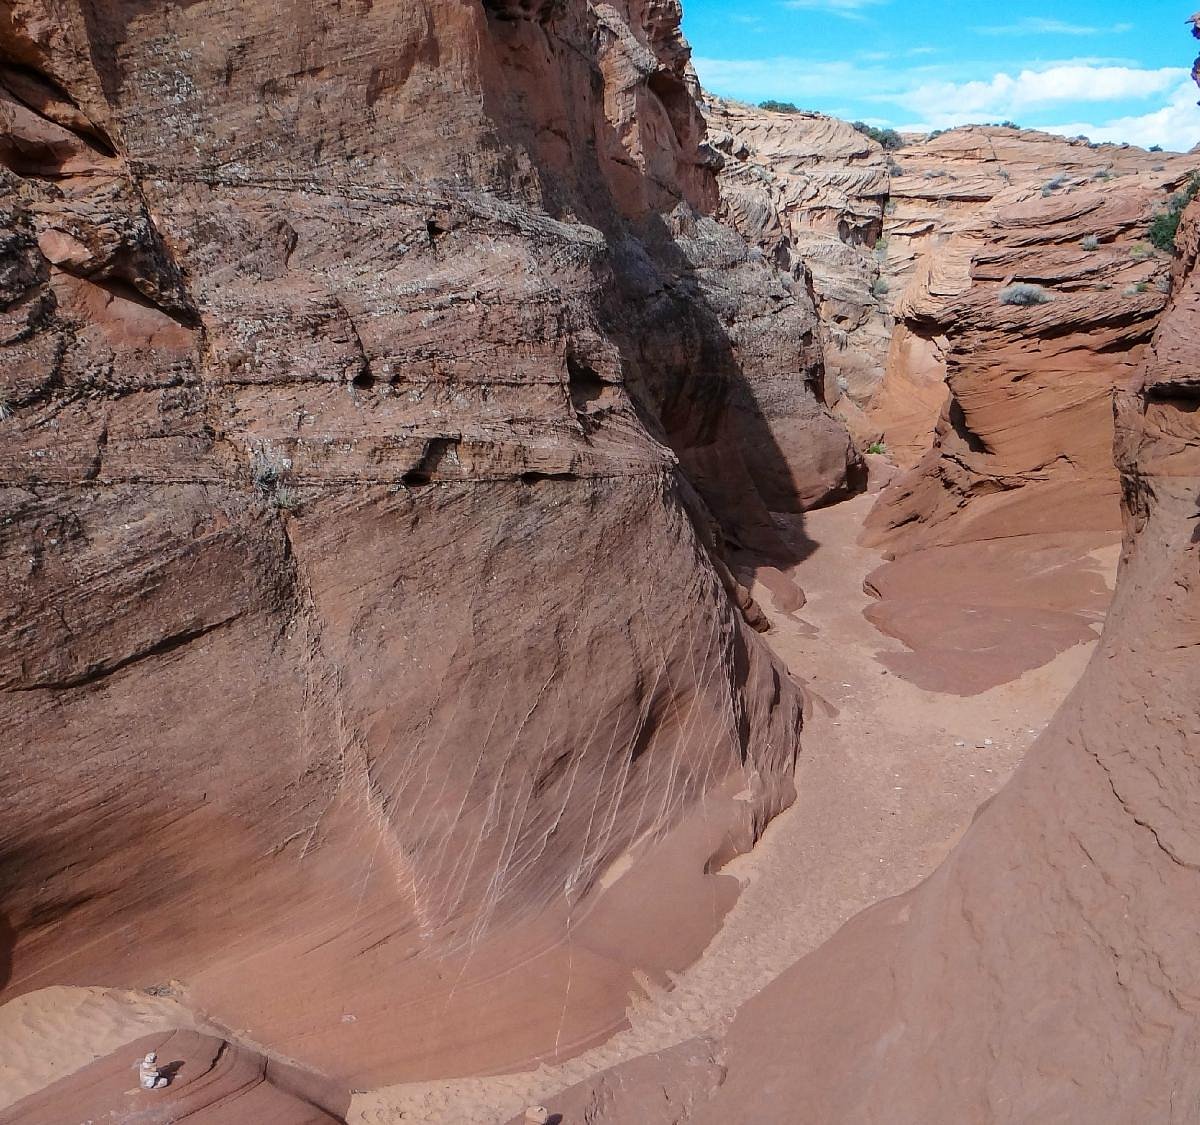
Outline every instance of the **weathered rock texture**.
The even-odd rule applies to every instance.
[[[1135,387],[1118,397],[1117,459],[1122,479],[1126,539],[1116,598],[1100,645],[1083,681],[1006,789],[984,810],[946,864],[916,892],[868,911],[743,1010],[728,1040],[729,1080],[699,1122],[727,1120],[732,1107],[747,1120],[790,1121],[774,1107],[804,1104],[814,1120],[868,1122],[1193,1121],[1200,1106],[1198,1071],[1200,980],[1193,949],[1200,913],[1195,746],[1200,734],[1200,665],[1194,657],[1200,634],[1197,515],[1200,492],[1197,349],[1200,332],[1200,205],[1192,204],[1185,217],[1173,296]]]
[[[724,157],[719,174],[722,216],[751,242],[797,279],[810,278],[822,324],[830,399],[836,402],[841,391],[865,403],[880,383],[893,324],[880,297],[878,249],[881,245],[892,161],[879,145],[843,121],[817,114],[769,112],[719,98],[705,99],[711,143]]]
[[[20,0],[0,11],[0,188],[5,246],[0,347],[0,729],[6,756],[0,792],[0,891],[9,995],[55,982],[147,987],[173,979],[185,1001],[289,1055],[355,1084],[503,1067],[576,1049],[620,1023],[635,969],[656,978],[696,953],[730,898],[729,881],[704,875],[706,860],[744,847],[791,796],[801,693],[742,619],[755,609],[721,560],[726,545],[788,555],[773,518],[855,488],[862,464],[824,406],[817,322],[807,291],[707,216],[718,198],[674,3],[303,3]]]
[[[1117,396],[1116,460],[1121,474],[1125,541],[1116,597],[1099,647],[1081,683],[1005,789],[984,809],[944,865],[917,890],[865,912],[743,1008],[724,1043],[725,1081],[687,1121],[933,1123],[1195,1121],[1200,1110],[1200,975],[1193,949],[1200,922],[1200,835],[1197,828],[1200,673],[1200,532],[1200,378],[1200,202],[1185,212],[1168,307],[1134,385]],[[673,1072],[665,1067],[636,1079],[658,1097]],[[707,1078],[667,1092],[676,1100],[713,1084]],[[685,1049],[703,1058],[704,1044]]]
[[[320,1082],[302,1072],[272,1063],[256,1052],[195,1031],[183,1030],[166,1035],[147,1036],[61,1079],[41,1091],[0,1112],[0,1122],[11,1125],[60,1125],[65,1121],[107,1121],[136,1122],[140,1125],[171,1125],[185,1119],[192,1125],[221,1125],[230,1121],[253,1122],[257,1125],[329,1125],[342,1119],[346,1099],[331,1098]],[[138,1063],[147,1051],[156,1051],[161,1073],[169,1078],[167,1087],[147,1092],[138,1086]]]
[[[886,658],[890,668],[932,690],[970,694],[987,689],[1092,638],[1109,596],[1093,556],[1119,528],[1117,475],[1112,463],[1112,392],[1133,374],[1165,304],[1168,260],[1146,241],[1149,222],[1197,168],[1197,157],[1159,154],[1005,127],[966,127],[885,151],[848,124],[807,112],[771,112],[709,98],[712,143],[721,154],[722,213],[744,236],[815,292],[827,357],[827,399],[845,418],[862,448],[881,440],[890,458],[910,472],[893,480],[868,521],[866,540],[908,560],[871,576],[871,590],[881,598],[869,617],[912,649],[911,656]],[[1041,287],[1046,303],[1026,307],[1002,303],[1001,293],[1015,283]]]
[[[1167,267],[1143,240],[1149,219],[1197,166],[1196,159],[1004,127],[965,127],[930,138],[914,138],[890,153],[845,122],[808,112],[770,112],[710,97],[705,104],[713,145],[724,157],[720,173],[722,215],[747,238],[800,280],[810,278],[824,330],[829,397],[863,443],[881,439],[898,463],[910,467],[930,448],[938,418],[958,402],[937,433],[939,453],[925,472],[962,477],[950,491],[1018,488],[1058,454],[1084,455],[1093,474],[1098,449],[1108,500],[1115,498],[1106,392],[1133,369],[1165,299],[1152,285]],[[1041,312],[1051,323],[1032,326],[994,307],[1000,284],[1025,278],[1071,295],[1073,307]],[[958,469],[962,456],[984,450],[958,448],[944,432],[962,413],[985,429],[1013,428],[1022,438],[995,441],[991,459]],[[1120,300],[1126,287],[1148,286],[1138,300]],[[1079,243],[1096,237],[1100,249],[1087,253]],[[1090,371],[1090,384],[1080,387],[1080,367]],[[1114,526],[1115,502],[1104,517]]]
[[[874,407],[881,418],[910,387],[931,386],[935,375],[948,386],[931,448],[910,475],[894,484],[870,518],[873,540],[894,549],[1042,531],[1091,531],[1118,528],[1117,481],[1112,462],[1111,395],[1132,377],[1165,303],[1169,256],[1155,251],[1145,239],[1150,221],[1195,168],[1195,157],[1157,157],[1159,171],[1148,170],[1156,155],[1060,142],[1044,154],[1027,134],[1018,134],[986,163],[1012,156],[1011,184],[955,222],[917,211],[920,155],[905,156],[912,176],[893,185],[894,192],[913,191],[888,240],[899,278],[912,271],[896,311],[899,318],[888,369]],[[947,191],[984,196],[991,190],[983,170],[970,178],[950,170],[935,181]],[[1038,286],[1045,302],[1028,306],[1004,304],[1003,294],[1013,284]],[[1039,177],[1056,165],[1061,170],[1043,184],[1030,184],[1028,169],[1018,158],[1033,147]],[[968,129],[933,139],[930,146],[970,143]],[[1112,157],[1089,175],[1087,166],[1108,154]],[[897,445],[912,447],[913,436],[897,436]]]

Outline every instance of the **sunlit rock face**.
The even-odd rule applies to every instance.
[[[817,1119],[833,1121],[1190,1121],[1200,1098],[1195,1066],[1197,973],[1190,940],[1199,924],[1197,885],[1200,853],[1195,804],[1200,797],[1194,760],[1200,673],[1193,651],[1200,638],[1200,581],[1197,576],[1200,427],[1197,423],[1197,344],[1200,321],[1200,204],[1185,212],[1169,304],[1136,381],[1117,398],[1116,460],[1121,474],[1125,543],[1115,600],[1102,639],[1084,678],[1006,788],[984,809],[945,864],[917,890],[864,912],[742,1010],[724,1050],[730,1077],[696,1122],[717,1122],[733,1107],[761,1121],[786,1120],[767,1105],[806,1104]]]
[[[261,1043],[350,1084],[492,1069],[570,1053],[620,1024],[636,971],[658,982],[700,950],[731,894],[707,863],[745,847],[790,798],[802,711],[800,691],[742,618],[756,609],[721,560],[728,546],[788,554],[774,518],[857,488],[862,462],[825,406],[816,316],[808,291],[711,218],[718,196],[675,3],[265,3],[20,0],[0,14],[0,191],[4,213],[1,344],[0,726],[6,751],[0,833],[8,995],[59,982],[165,988]]]
[[[1147,226],[1200,165],[1195,155],[1166,154],[1001,126],[970,126],[927,137],[905,135],[902,146],[888,151],[851,124],[811,112],[770,111],[708,97],[709,142],[720,154],[721,214],[746,237],[814,290],[826,355],[826,395],[864,447],[879,441],[900,466],[922,468],[874,519],[878,536],[891,550],[926,544],[975,534],[976,519],[956,519],[963,506],[982,519],[1030,520],[1025,510],[1049,506],[1022,489],[1033,480],[1072,494],[1054,515],[1079,529],[1116,528],[1118,486],[1111,459],[1111,390],[1134,373],[1165,304],[1168,255],[1156,253],[1146,239]],[[997,294],[1015,281],[1043,286],[1055,302],[1028,312],[1001,303]]]

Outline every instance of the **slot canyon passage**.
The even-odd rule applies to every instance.
[[[0,499],[0,1121],[515,1123],[539,1103],[561,1124],[1200,1121],[1200,824],[1200,422],[1199,153],[1162,153],[993,125],[906,136],[894,150],[831,116],[758,109],[701,92],[674,0],[163,0],[12,0],[0,6]],[[1183,212],[1173,251],[1149,244],[1146,229],[1166,206]],[[136,1064],[150,1050],[169,1068],[166,1088],[139,1091]]]

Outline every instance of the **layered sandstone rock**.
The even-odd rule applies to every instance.
[[[8,1125],[56,1125],[69,1120],[137,1122],[141,1125],[170,1125],[184,1119],[195,1125],[217,1125],[235,1120],[264,1125],[329,1125],[342,1119],[346,1098],[329,1094],[318,1079],[292,1068],[274,1064],[257,1053],[215,1037],[188,1030],[138,1039],[0,1112],[0,1121]],[[147,1090],[138,1087],[138,1062],[148,1050],[157,1052],[160,1074],[169,1080],[163,1089]]]
[[[911,474],[894,484],[871,517],[872,540],[894,550],[1041,531],[1094,531],[1118,527],[1117,482],[1112,463],[1111,394],[1132,376],[1165,304],[1169,256],[1151,247],[1145,234],[1154,215],[1188,180],[1195,158],[1161,158],[1160,171],[1124,167],[1115,159],[1097,172],[1070,168],[1064,154],[1057,176],[1037,189],[1014,181],[956,229],[931,217],[905,220],[907,235],[892,234],[899,272],[913,271],[897,311],[900,318],[887,375],[873,408],[883,415],[909,387],[944,382],[947,389],[931,448]],[[1092,159],[1105,152],[1079,143],[1058,146]],[[1014,304],[1025,292],[1035,304]]]
[[[678,1057],[645,1073],[627,1066],[595,1086],[595,1100],[628,1080],[655,1098],[704,1099],[684,1117],[689,1122],[979,1122],[1191,1122],[1200,1104],[1198,1069],[1200,981],[1192,946],[1200,920],[1200,846],[1196,816],[1200,619],[1197,516],[1200,479],[1198,344],[1200,333],[1200,202],[1185,211],[1167,309],[1133,386],[1117,396],[1116,460],[1121,476],[1125,541],[1115,602],[1089,671],[1007,787],[985,807],[944,865],[917,890],[866,911],[743,1008],[723,1044],[724,1074],[681,1075]],[[713,1047],[693,1042],[675,1052],[686,1059],[711,1059]]]
[[[993,406],[1023,432],[1029,427],[1028,395],[997,389],[996,380],[965,369],[963,357],[989,350],[999,341],[1016,352],[1007,362],[989,361],[989,371],[1010,369],[1013,382],[1036,370],[1023,326],[992,315],[996,283],[1024,277],[1078,294],[1095,293],[1094,306],[1110,306],[1114,290],[1153,284],[1166,268],[1145,242],[1144,227],[1197,165],[1195,158],[1151,153],[1124,145],[1099,145],[1011,127],[970,126],[929,137],[908,137],[902,148],[888,152],[847,123],[809,112],[773,112],[710,97],[705,103],[713,145],[724,155],[720,175],[723,214],[744,236],[799,279],[810,279],[821,317],[829,379],[827,393],[864,445],[880,439],[900,465],[913,466],[933,442],[936,422],[947,408],[947,381],[964,414],[977,405],[961,386],[987,381]],[[1162,308],[1162,295],[1131,303],[1126,319],[1140,327],[1109,354],[1113,340],[1098,332],[1094,356],[1086,340],[1098,308],[1078,315],[1073,348],[1102,391],[1129,373]],[[1038,472],[1037,458],[1002,450],[988,469],[971,469],[972,479]],[[1056,427],[1106,451],[1111,441],[1111,425],[1089,417]],[[1080,388],[1068,376],[1061,392],[1072,411],[1079,411]],[[1095,237],[1100,253],[1081,251],[1080,242]],[[1073,318],[1063,313],[1052,330],[1060,335]],[[1110,466],[1104,470],[1109,498],[1116,494]],[[1058,391],[1037,400],[1047,408]]]
[[[869,589],[881,598],[869,615],[880,629],[906,642],[912,654],[885,658],[890,668],[932,690],[971,694],[996,686],[1092,637],[1109,599],[1102,574],[1119,526],[1117,476],[1112,464],[1111,393],[1133,373],[1165,305],[1168,258],[1146,240],[1150,221],[1190,179],[1198,160],[1006,127],[970,127],[916,139],[889,153],[850,125],[808,112],[774,112],[709,98],[712,142],[721,154],[722,211],[743,235],[815,292],[827,357],[827,395],[864,448],[881,441],[889,459],[912,471],[893,480],[868,522],[866,541],[908,561],[872,575]],[[1045,302],[1027,306],[1004,303],[1014,284]]]
[[[145,987],[176,979],[183,999],[259,1041],[351,1083],[491,1069],[571,1051],[620,1023],[635,970],[657,979],[700,949],[731,890],[705,863],[746,845],[791,796],[801,694],[741,617],[754,608],[721,559],[726,546],[789,554],[773,519],[857,486],[861,467],[844,430],[825,409],[815,313],[805,288],[708,216],[717,195],[674,5],[319,3],[295,9],[252,3],[168,5],[23,0],[0,13],[5,264],[3,272],[0,724],[8,754],[0,798],[8,995],[59,982]]]
[[[1196,519],[1200,480],[1197,362],[1200,316],[1200,203],[1185,214],[1171,300],[1135,387],[1118,397],[1117,459],[1122,479],[1126,540],[1115,603],[1089,672],[1007,788],[984,810],[946,864],[916,892],[868,911],[744,1009],[727,1042],[730,1078],[698,1122],[726,1120],[733,1106],[749,1120],[791,1120],[775,1107],[804,1104],[815,1120],[869,1122],[1192,1121],[1200,1098],[1195,1062],[1200,988],[1191,939],[1200,924],[1194,747],[1199,730],[1200,667],[1193,656],[1200,630]]]
[[[892,326],[882,296],[876,252],[882,237],[892,161],[879,145],[844,121],[813,113],[773,112],[722,99],[707,98],[704,106],[710,129],[710,142],[724,157],[719,173],[722,213],[730,224],[798,279],[810,278],[822,324],[831,400],[837,400],[841,391],[864,403],[877,386],[887,354]]]

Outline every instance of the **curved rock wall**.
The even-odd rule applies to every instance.
[[[1116,474],[1112,465],[1111,395],[1132,377],[1166,302],[1170,255],[1154,250],[1145,237],[1151,218],[1188,179],[1196,158],[1132,154],[1123,162],[1117,158],[1089,174],[1085,167],[1056,173],[1053,186],[1017,182],[1023,167],[1016,162],[1010,184],[968,218],[938,233],[933,218],[922,235],[909,217],[906,253],[899,233],[890,236],[888,254],[897,254],[897,269],[913,271],[896,311],[901,321],[887,373],[872,408],[881,419],[941,368],[947,391],[929,450],[910,474],[891,487],[869,520],[870,540],[894,550],[1044,531],[1096,531],[1119,527]],[[1067,170],[1076,151],[1093,160],[1110,149],[1060,142],[1058,166]],[[1013,285],[1034,287],[1035,305],[1006,304]]]
[[[890,153],[845,122],[806,111],[776,112],[709,97],[710,142],[720,154],[721,212],[745,237],[814,291],[825,343],[829,398],[863,446],[880,440],[898,465],[912,468],[936,441],[940,451],[921,470],[925,478],[940,477],[910,503],[899,502],[880,517],[881,525],[927,516],[937,522],[976,493],[1019,488],[1056,460],[1103,479],[1083,506],[1107,527],[1115,526],[1116,484],[1107,452],[1112,440],[1105,395],[1132,371],[1162,309],[1166,259],[1144,241],[1149,220],[1198,166],[1196,157],[1150,153],[1124,145],[1101,145],[1008,127],[971,126],[908,142]],[[996,291],[1014,280],[1029,280],[1069,294],[1073,303],[1031,327],[996,305]],[[1019,440],[992,432],[988,459],[970,456],[985,450],[953,441],[954,425],[993,431],[1011,426]],[[1124,305],[1125,330],[1114,339],[1115,304]],[[1080,247],[1087,238],[1097,239],[1097,251]],[[1080,384],[1079,368],[1090,372],[1089,385]],[[1029,406],[1036,382],[1038,409]]]
[[[1193,953],[1198,913],[1197,771],[1200,617],[1197,517],[1200,498],[1197,343],[1200,338],[1200,203],[1192,203],[1183,217],[1169,303],[1134,385],[1117,396],[1116,460],[1121,474],[1125,543],[1114,606],[1086,676],[1004,791],[985,807],[944,866],[916,891],[866,912],[744,1008],[727,1041],[728,1081],[695,1121],[792,1119],[778,1107],[802,1105],[813,1120],[862,1122],[1193,1121],[1200,1098],[1196,1067],[1200,982]]]
[[[674,4],[283,3],[23,0],[0,13],[0,191],[4,212],[0,584],[0,725],[7,754],[0,799],[1,900],[8,995],[56,982],[164,988],[258,1041],[351,1083],[494,1069],[574,1050],[620,1023],[635,970],[657,978],[698,951],[730,895],[727,882],[703,875],[707,858],[745,847],[791,796],[802,697],[730,600],[752,608],[720,559],[726,544],[789,552],[772,518],[855,486],[861,462],[825,407],[815,315],[807,292],[708,216],[717,197]],[[655,870],[661,890],[648,904],[621,872]]]

